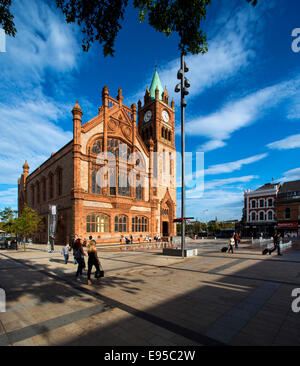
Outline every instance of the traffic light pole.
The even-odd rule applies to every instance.
[[[182,175],[181,210],[181,215],[182,219],[181,228],[181,248],[182,256],[184,259],[185,243],[185,188],[185,131],[184,127],[185,121],[185,116],[184,93],[184,55],[182,52],[181,57],[181,68],[182,72],[181,83],[181,149],[182,171]]]

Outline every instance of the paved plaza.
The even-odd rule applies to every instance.
[[[300,251],[296,246],[283,252],[283,256],[271,255],[262,256],[261,249],[244,243],[232,254],[220,252],[225,240],[197,240],[192,246],[198,248],[198,256],[186,258],[163,256],[161,249],[126,251],[97,250],[106,274],[99,285],[94,279],[92,285],[88,287],[86,277],[80,282],[75,280],[76,266],[71,259],[66,266],[58,246],[55,253],[46,253],[45,247],[34,245],[25,250],[0,250],[0,287],[6,291],[6,312],[0,313],[0,346],[12,345],[41,346],[48,345],[69,346],[73,345],[124,346],[192,346],[205,345],[260,346],[298,346],[300,342],[300,313],[292,311],[292,291],[300,286]]]

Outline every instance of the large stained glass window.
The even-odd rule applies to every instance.
[[[101,182],[99,181],[100,179],[100,175],[99,173],[97,178],[98,169],[94,169],[92,172],[92,193],[99,194],[101,194]]]
[[[93,143],[92,150],[93,153],[98,154],[101,152],[102,152],[102,139],[99,139],[97,140]]]

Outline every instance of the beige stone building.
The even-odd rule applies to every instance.
[[[107,86],[102,89],[102,103],[96,116],[86,123],[82,123],[83,113],[77,101],[72,111],[73,119],[73,139],[30,174],[27,160],[23,167],[23,173],[18,182],[18,206],[21,213],[25,203],[44,217],[45,229],[43,233],[37,233],[33,239],[47,243],[49,205],[56,205],[58,218],[55,239],[56,243],[64,243],[77,233],[82,239],[92,235],[98,243],[119,243],[122,237],[134,236],[134,241],[144,241],[146,235],[172,236],[176,234],[176,225],[172,222],[176,214],[176,161],[175,138],[175,107],[173,99],[170,105],[167,90],[163,89],[156,70],[150,88],[147,88],[144,98],[144,103],[138,101],[138,109],[134,103],[129,107],[123,104],[122,90],[119,88],[117,98],[110,97]]]

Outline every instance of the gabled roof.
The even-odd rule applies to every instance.
[[[254,191],[262,191],[272,189],[276,187],[279,183],[267,183],[257,189]]]
[[[294,180],[296,181],[284,182],[279,191],[279,193],[282,193],[294,191],[300,191],[300,180]]]

